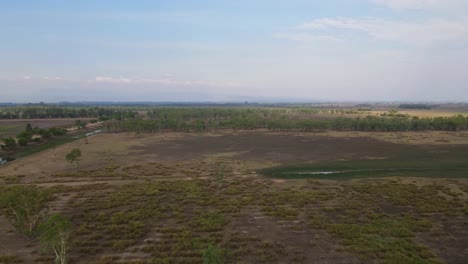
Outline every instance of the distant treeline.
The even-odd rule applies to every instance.
[[[55,118],[97,118],[101,120],[116,119],[132,118],[136,116],[135,112],[131,110],[123,108],[97,107],[71,107],[49,106],[18,106],[16,107],[10,107],[0,108],[0,119],[32,119]]]
[[[450,117],[423,118],[404,116],[347,116],[328,114],[323,114],[322,110],[312,109],[240,109],[176,108],[169,108],[165,109],[159,109],[148,112],[149,119],[128,119],[120,121],[113,120],[106,123],[106,127],[109,132],[117,132],[126,131],[139,133],[144,132],[156,132],[165,130],[178,131],[203,131],[221,129],[255,129],[312,131],[319,130],[360,131],[409,131],[440,130],[449,131],[466,130],[468,126],[468,118],[461,115]]]
[[[432,109],[434,107],[438,107],[437,105],[419,104],[400,104],[399,107],[401,109]]]

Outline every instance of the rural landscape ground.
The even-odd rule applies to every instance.
[[[468,264],[468,73],[468,0],[165,0],[87,0],[69,1],[47,0],[0,1],[0,264],[372,264]]]
[[[56,126],[69,128],[70,140],[35,151],[25,148],[26,155],[12,154],[16,159],[0,167],[0,191],[4,193],[15,186],[34,186],[49,193],[44,208],[48,215],[57,213],[70,218],[72,228],[67,254],[70,263],[467,263],[468,252],[468,130],[464,129],[428,129],[400,131],[377,131],[373,129],[280,129],[262,124],[253,129],[213,128],[194,126],[189,129],[170,128],[146,129],[147,119],[158,119],[156,108],[137,112],[145,121],[135,129],[122,129],[134,119],[110,120],[79,130],[74,127],[77,119],[30,119],[0,120],[1,137],[11,136],[21,132],[27,122],[45,129]],[[55,254],[43,252],[40,239],[18,232],[4,207],[0,214],[0,263],[53,263]],[[457,115],[462,119],[468,117],[465,108],[454,110],[435,110],[399,111],[400,116],[382,116],[388,110],[341,111],[338,117],[361,118],[370,115],[387,120],[402,119],[412,122],[425,118],[449,117]],[[73,148],[81,151],[80,162],[70,163],[64,158]],[[330,113],[312,112],[312,119],[329,120]],[[76,131],[91,131],[104,130],[85,138]],[[261,116],[276,115],[253,108]],[[303,120],[304,116],[290,112],[291,117]],[[153,116],[142,117],[146,112],[154,111]]]

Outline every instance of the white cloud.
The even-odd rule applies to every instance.
[[[275,36],[276,38],[293,40],[296,41],[309,41],[313,42],[318,41],[331,41],[338,42],[343,41],[339,38],[334,36],[326,35],[312,35],[308,33],[304,32],[286,32],[282,33],[277,33]]]
[[[59,81],[64,79],[62,78],[57,76],[55,77],[44,76],[46,77],[42,77],[43,80],[50,81]]]
[[[349,18],[319,18],[305,23],[299,27],[300,29],[317,30],[326,30],[335,28],[336,29],[341,29],[362,30],[369,30],[373,23],[377,21],[377,19],[373,19],[361,20]]]
[[[164,78],[153,79],[149,78],[136,78],[120,77],[100,76],[96,76],[94,82],[99,83],[122,84],[151,84],[171,86],[194,86],[201,87],[199,86],[210,87],[238,87],[242,85],[234,82],[218,83],[202,81],[186,80],[177,80],[172,78],[166,74]]]
[[[374,18],[359,19],[349,18],[320,18],[305,23],[298,28],[305,30],[312,36],[323,36],[326,34],[331,37],[335,37],[346,34],[343,33],[363,33],[375,40],[391,41],[408,44],[421,45],[426,45],[441,42],[451,42],[468,38],[468,19],[454,20],[444,20],[444,19],[424,21],[398,21]]]
[[[453,8],[462,6],[466,6],[466,0],[371,0],[373,3],[387,7],[392,9],[401,10],[407,9],[414,10],[428,9],[447,8]]]
[[[115,84],[122,83],[130,83],[133,81],[130,79],[121,77],[115,78],[116,77],[100,76],[96,76],[95,79],[96,82],[107,83],[117,83]]]
[[[447,0],[372,0],[374,3],[388,7],[394,9],[421,9],[425,7],[431,6],[438,3],[446,1]]]

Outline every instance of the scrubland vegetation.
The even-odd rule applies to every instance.
[[[76,187],[58,187],[47,190],[55,197],[72,193],[75,198],[69,202],[64,213],[72,216],[74,228],[70,253],[78,261],[90,263],[111,263],[115,262],[136,263],[225,263],[267,263],[278,262],[305,263],[333,256],[354,263],[365,262],[396,263],[439,263],[445,261],[452,263],[463,263],[463,254],[464,238],[441,249],[438,243],[451,241],[463,227],[467,211],[465,196],[467,189],[466,184],[454,191],[440,183],[418,186],[418,182],[406,184],[400,180],[387,180],[371,183],[324,183],[309,180],[298,186],[283,186],[267,181],[249,179],[228,181],[220,192],[215,192],[218,183],[214,180],[178,180],[117,186],[95,185]],[[262,227],[278,234],[273,237],[254,229]],[[48,263],[48,259],[39,258],[34,261]],[[321,247],[328,247],[332,252],[322,252]],[[294,240],[298,237],[308,237],[306,241]]]
[[[468,216],[468,147],[467,116],[462,114],[451,117],[413,117],[391,109],[377,115],[369,110],[283,107],[279,108],[209,107],[130,107],[121,109],[125,115],[94,123],[93,129],[104,129],[107,133],[90,135],[86,142],[80,137],[50,149],[46,141],[40,151],[0,166],[0,263],[466,263],[468,236],[466,227]],[[24,137],[33,146],[32,136],[45,132],[30,126],[12,139],[17,143]],[[73,121],[68,133],[86,133],[91,125]],[[47,128],[52,137],[65,140],[67,136],[55,135]],[[388,141],[388,135],[402,139]],[[87,114],[98,120],[101,116]],[[33,106],[42,109],[46,106]]]
[[[147,112],[148,119],[130,119],[110,122],[106,123],[106,128],[111,132],[129,131],[134,132],[159,132],[163,130],[184,131],[206,131],[220,129],[256,129],[304,131],[329,130],[348,131],[379,131],[383,132],[439,130],[450,131],[464,130],[468,128],[468,117],[461,115],[449,117],[420,118],[416,116],[412,117],[404,114],[399,114],[395,111],[381,116],[374,116],[352,110],[323,110],[302,108],[298,109],[280,108],[237,109],[201,108],[161,108]]]

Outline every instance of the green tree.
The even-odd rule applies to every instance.
[[[51,137],[52,135],[50,131],[51,130],[45,129],[39,129],[38,133],[43,139],[47,139]]]
[[[25,131],[26,130],[27,132],[31,132],[33,129],[30,123],[27,123]]]
[[[51,127],[53,128],[49,128],[48,131],[51,135],[57,136],[61,136],[66,134],[67,132],[67,130],[63,128]]]
[[[82,129],[86,128],[86,124],[88,123],[85,122],[80,120],[76,120],[75,122],[75,126],[76,125],[78,129]]]
[[[67,154],[66,155],[66,160],[70,163],[75,163],[75,166],[78,167],[80,159],[81,159],[81,150],[79,149],[73,149]]]
[[[41,225],[39,237],[43,251],[47,253],[53,251],[56,257],[54,262],[57,264],[67,264],[67,255],[70,245],[70,237],[72,230],[72,226],[70,220],[66,217],[59,214],[52,214],[45,223]]]
[[[24,131],[22,132],[16,135],[18,136],[15,137],[20,138],[27,138],[25,139],[30,140],[32,138],[33,132],[31,131]]]
[[[16,228],[21,232],[28,235],[32,235],[32,234],[40,220],[45,215],[46,203],[48,199],[48,193],[45,191],[33,186],[14,186],[7,189],[2,193],[0,201],[1,206],[4,208],[6,214]]]
[[[71,163],[75,163],[75,166],[78,167],[79,162],[80,164],[81,154],[81,150],[79,149],[72,149],[65,157],[66,160]]]
[[[398,110],[393,108],[389,110],[388,113],[389,116],[395,116],[398,112]]]
[[[21,137],[19,138],[18,139],[18,144],[21,146],[27,146],[27,145],[29,141],[30,140],[26,137]]]
[[[6,137],[8,138],[3,138],[3,142],[2,149],[7,150],[12,150],[16,149],[17,144],[15,139],[11,137]]]

